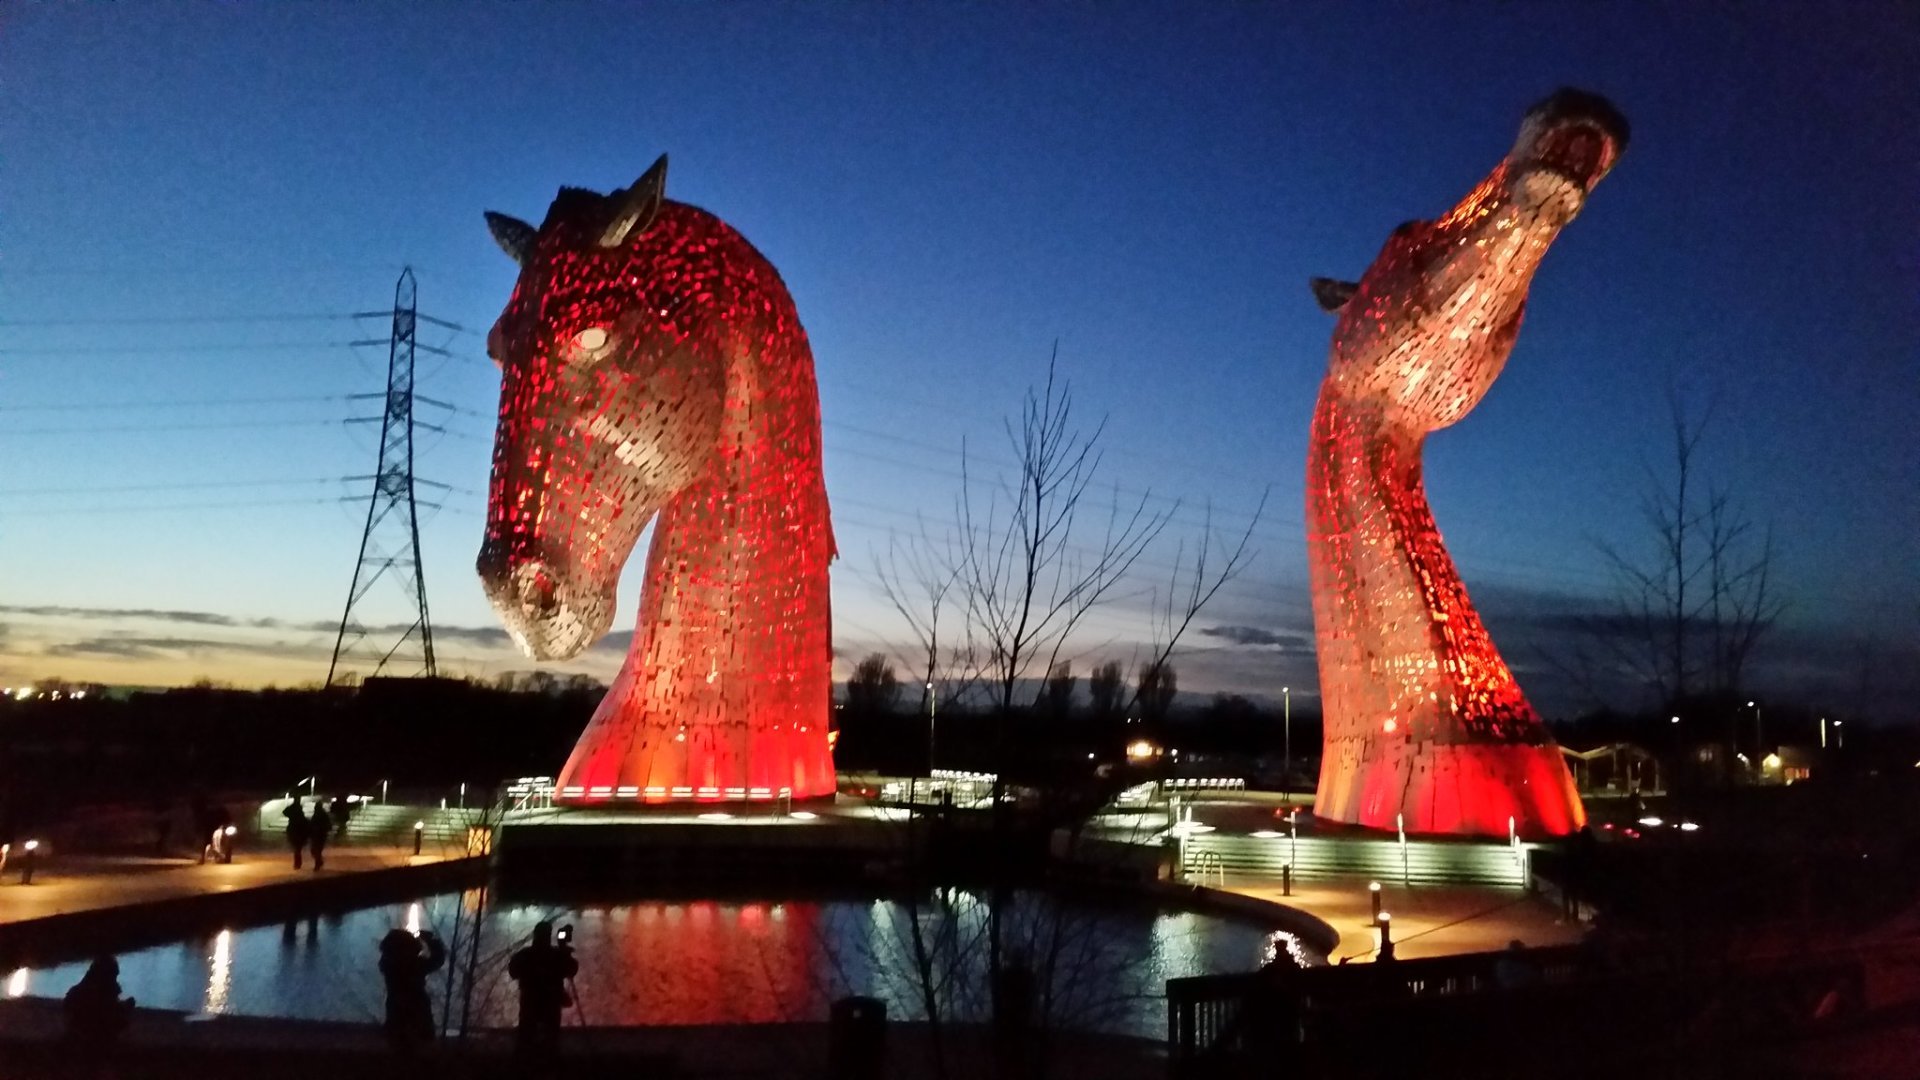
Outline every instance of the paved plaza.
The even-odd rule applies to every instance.
[[[1406,959],[1502,949],[1516,939],[1531,947],[1578,943],[1584,932],[1580,925],[1563,918],[1557,906],[1538,894],[1514,889],[1444,885],[1407,887],[1382,881],[1382,908],[1390,915],[1397,956]],[[1227,891],[1289,906],[1308,913],[1332,926],[1341,938],[1328,960],[1373,961],[1377,945],[1367,878],[1328,878],[1294,882],[1291,895],[1284,895],[1281,881],[1266,878],[1228,875],[1223,885]]]
[[[284,849],[236,854],[231,864],[202,863],[186,858],[81,855],[59,856],[38,860],[31,884],[20,884],[22,864],[17,860],[9,866],[0,885],[0,925],[117,907],[206,896],[390,868],[441,862],[444,855],[431,849],[415,857],[410,846],[347,846],[327,851],[325,870],[293,869],[290,854]]]

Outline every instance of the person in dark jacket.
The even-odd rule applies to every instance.
[[[399,1052],[411,1052],[418,1044],[433,1038],[432,1010],[426,987],[426,977],[441,967],[447,956],[446,948],[432,931],[423,931],[417,935],[396,927],[387,933],[380,943],[379,969],[384,979],[387,993],[385,1031],[390,1045]]]
[[[552,943],[552,924],[545,920],[535,923],[530,944],[513,955],[509,961],[508,975],[519,984],[520,1000],[515,1051],[524,1056],[547,1056],[557,1052],[563,1008],[572,1002],[566,984],[577,973],[578,965],[570,947]]]
[[[329,809],[330,815],[334,823],[336,831],[336,841],[345,842],[348,824],[352,811],[352,807],[345,794],[338,794],[332,799]]]
[[[324,849],[331,835],[333,824],[325,803],[317,800],[315,808],[308,822],[308,844],[313,857],[313,869],[317,872],[324,868]]]
[[[134,998],[122,997],[118,979],[119,970],[116,958],[106,956],[94,960],[81,980],[68,991],[63,1002],[67,1038],[92,1054],[103,1051],[112,1045],[128,1025],[135,1006]]]
[[[303,807],[302,800],[296,796],[282,813],[286,820],[285,835],[293,854],[293,868],[302,869],[304,852],[308,842],[310,823]]]

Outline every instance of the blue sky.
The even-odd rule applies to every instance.
[[[1792,624],[1761,680],[1824,694],[1858,638],[1911,657],[1920,607],[1920,456],[1911,433],[1920,398],[1914,162],[1920,159],[1920,18],[1895,4],[1793,5],[1736,19],[1702,5],[580,5],[9,6],[0,19],[0,674],[166,682],[200,675],[282,683],[322,677],[361,525],[341,477],[372,471],[373,435],[340,423],[384,377],[385,350],[341,344],[386,334],[383,320],[307,319],[384,308],[401,265],[416,267],[422,312],[484,332],[515,276],[480,222],[486,208],[537,220],[560,184],[612,189],[670,151],[669,195],[719,212],[781,268],[811,335],[822,388],[829,487],[843,554],[835,579],[836,633],[850,655],[899,635],[864,579],[890,530],[952,517],[961,441],[1003,459],[1000,426],[1056,341],[1083,413],[1108,416],[1107,483],[1183,498],[1182,525],[1084,647],[1123,659],[1145,628],[1137,609],[1206,502],[1230,525],[1272,487],[1255,562],[1208,620],[1287,637],[1310,632],[1300,518],[1305,435],[1331,327],[1304,288],[1309,275],[1357,276],[1396,223],[1449,207],[1505,153],[1526,107],[1561,84],[1607,93],[1634,122],[1632,147],[1541,269],[1514,359],[1484,404],[1427,448],[1434,511],[1471,590],[1535,696],[1563,696],[1522,640],[1533,621],[1605,588],[1593,541],[1634,542],[1643,463],[1660,451],[1670,381],[1717,401],[1706,465],[1775,531]],[[421,391],[458,407],[419,456],[420,475],[454,486],[422,532],[435,621],[456,671],[531,666],[502,652],[473,572],[497,379],[474,333],[435,332],[453,358],[423,357]],[[1226,646],[1214,635],[1183,663],[1183,687],[1261,692],[1312,684],[1311,655],[1293,647]],[[638,572],[628,575],[616,627],[630,626]],[[603,649],[586,666],[605,675],[618,656]]]

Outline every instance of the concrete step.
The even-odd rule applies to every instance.
[[[465,843],[469,826],[482,820],[484,812],[479,809],[470,809],[411,806],[396,804],[356,804],[348,819],[346,838],[349,843],[383,843],[404,845],[411,842],[415,822],[423,822],[422,843],[436,848]],[[258,825],[263,833],[276,833],[285,829],[283,813],[288,803],[284,798],[262,803]]]
[[[1184,840],[1183,867],[1190,876],[1218,869],[1224,873],[1278,877],[1289,863],[1295,875],[1364,875],[1384,881],[1426,884],[1469,884],[1523,887],[1529,879],[1528,846],[1513,847],[1503,843],[1445,843],[1409,840],[1403,847],[1398,841],[1320,837],[1297,838],[1199,834]]]

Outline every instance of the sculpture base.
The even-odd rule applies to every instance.
[[[1586,816],[1570,773],[1556,744],[1464,744],[1442,745],[1371,741],[1363,746],[1340,747],[1337,740],[1326,748],[1314,813],[1323,820],[1390,831],[1403,827],[1407,833],[1507,837],[1511,825],[1523,838],[1535,839],[1567,835],[1585,826]]]

